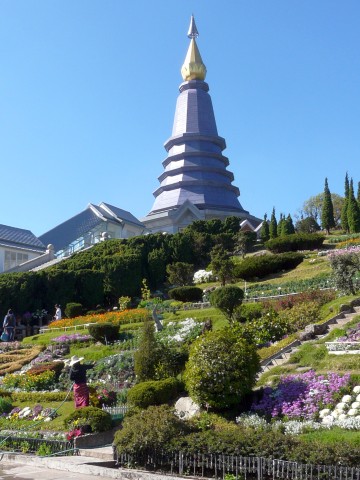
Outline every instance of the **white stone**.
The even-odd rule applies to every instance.
[[[175,412],[178,417],[185,420],[191,418],[200,412],[200,406],[193,401],[190,397],[180,397],[175,404]]]

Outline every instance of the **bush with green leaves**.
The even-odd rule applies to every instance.
[[[235,309],[241,305],[244,295],[243,290],[236,286],[232,285],[228,285],[215,289],[210,295],[210,301],[211,305],[220,310],[226,317],[230,322],[233,320],[233,316]]]
[[[69,429],[76,427],[87,425],[91,426],[91,431],[94,433],[106,431],[111,429],[112,425],[111,415],[105,411],[100,408],[94,407],[88,406],[90,407],[84,407],[77,409],[64,419],[64,426]]]
[[[250,342],[259,345],[277,341],[281,339],[291,331],[291,328],[289,322],[286,318],[279,317],[277,313],[272,309],[270,308],[259,318],[236,327],[239,334]]]
[[[115,433],[114,444],[119,454],[123,453],[144,455],[158,451],[172,451],[172,442],[178,437],[182,438],[187,430],[185,423],[178,418],[170,407],[165,404],[160,406],[151,406],[145,410],[142,410],[131,415],[126,416],[123,423],[122,428]]]
[[[9,413],[12,409],[12,402],[10,398],[8,397],[0,397],[0,414]]]
[[[69,303],[67,303],[65,308],[65,312],[66,317],[70,318],[74,318],[83,314],[83,306],[81,303],[71,302]]]
[[[256,381],[256,376],[260,367],[259,359],[255,345],[249,343],[239,336],[235,329],[226,328],[219,330],[208,332],[197,339],[190,348],[189,360],[186,365],[184,376],[186,388],[193,400],[200,404],[219,409],[227,408],[239,404],[246,394],[250,392]]]
[[[136,385],[129,390],[127,396],[127,400],[130,405],[141,408],[146,408],[151,405],[159,405],[167,403],[175,398],[182,389],[182,384],[175,378],[168,378],[163,380],[142,382]]]
[[[89,325],[89,334],[93,337],[95,341],[98,341],[104,344],[111,343],[117,340],[119,336],[119,326],[107,322],[102,323],[98,323],[93,325]]]
[[[271,239],[266,242],[265,245],[267,249],[274,253],[295,252],[301,250],[315,250],[321,248],[325,239],[325,236],[320,234],[315,233],[307,234],[302,233],[300,234],[292,234]]]
[[[255,278],[261,278],[267,275],[277,273],[283,270],[290,270],[295,268],[304,260],[304,255],[296,252],[291,253],[275,254],[264,254],[266,255],[247,257],[236,264],[234,272],[236,278],[240,278],[245,280],[249,280]]]
[[[303,302],[295,304],[292,308],[287,308],[278,312],[278,320],[280,321],[284,320],[290,327],[290,332],[295,332],[304,329],[307,325],[311,324],[316,323],[320,320],[320,306],[317,302],[314,301],[310,302]]]
[[[264,306],[262,302],[255,302],[253,303],[245,303],[240,305],[239,307],[235,309],[233,316],[234,320],[241,323],[249,322],[262,317],[264,310]]]
[[[202,300],[203,291],[201,288],[193,286],[182,286],[184,287],[179,287],[169,290],[168,294],[170,298],[178,301],[187,302],[197,302]]]

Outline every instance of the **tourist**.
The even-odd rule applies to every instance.
[[[89,406],[89,389],[87,385],[87,370],[93,368],[93,364],[81,364],[83,357],[78,358],[75,354],[71,359],[67,361],[70,367],[70,371],[69,376],[70,380],[74,382],[74,387],[73,385],[75,407],[76,409],[84,407]]]
[[[55,314],[53,318],[55,320],[60,320],[62,318],[62,314],[60,306],[61,305],[55,304]]]
[[[7,335],[7,341],[13,341],[14,339],[15,331],[16,319],[12,309],[9,309],[4,319],[3,324],[4,333]]]

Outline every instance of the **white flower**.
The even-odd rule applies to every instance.
[[[338,403],[335,408],[340,411],[342,411],[348,408],[348,405],[346,403],[340,402],[342,403]]]
[[[339,412],[339,411],[335,409],[331,414],[331,415],[334,419],[338,418],[338,417],[341,412]]]
[[[351,416],[356,416],[358,412],[358,410],[356,409],[351,409],[348,411],[348,415]]]
[[[351,408],[356,409],[358,409],[360,407],[360,403],[359,401],[355,401],[357,402],[353,402],[351,405]]]
[[[356,401],[360,401],[360,393],[358,396],[357,394]]]
[[[50,422],[52,420],[51,417],[46,417],[44,420],[44,422]]]
[[[320,411],[319,414],[320,418],[323,418],[329,415],[330,413],[330,409],[324,409]]]
[[[351,395],[345,395],[344,397],[343,395],[342,401],[343,403],[347,403],[351,402],[352,398]]]
[[[338,418],[339,420],[343,420],[347,418],[346,416],[347,415],[343,413],[341,414],[340,414]]]
[[[334,418],[332,416],[328,415],[329,416],[325,416],[322,420],[322,423],[327,424],[332,424],[334,420]]]
[[[356,394],[360,394],[360,385],[358,385],[353,388],[353,392]]]

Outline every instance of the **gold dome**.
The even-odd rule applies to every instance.
[[[181,69],[181,73],[184,81],[195,80],[204,80],[206,76],[206,67],[203,62],[198,48],[196,43],[195,38],[191,38],[190,44],[187,53],[184,63]]]

